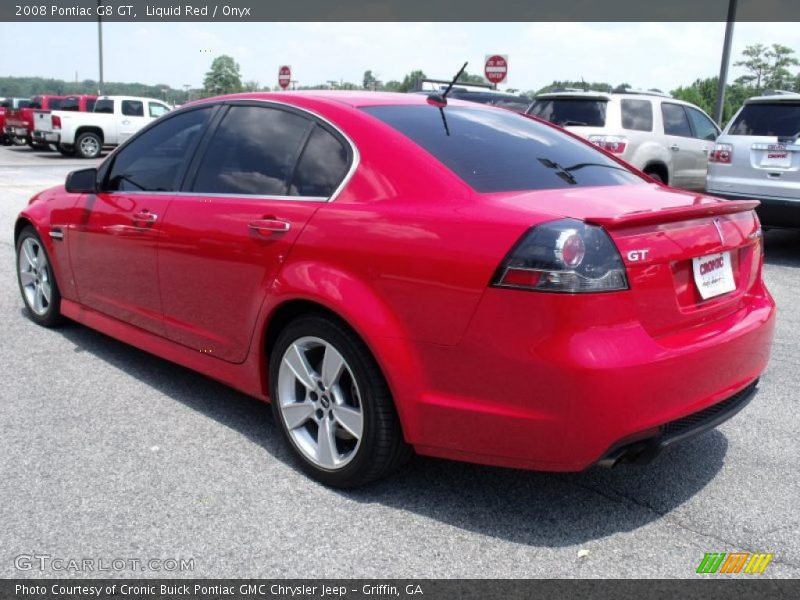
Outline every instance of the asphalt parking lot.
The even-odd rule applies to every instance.
[[[765,278],[780,307],[772,360],[753,403],[717,430],[677,447],[651,465],[565,475],[503,470],[418,457],[396,477],[362,490],[344,493],[323,488],[293,468],[265,405],[210,380],[76,324],[53,330],[42,329],[24,317],[16,281],[12,233],[15,216],[35,191],[62,182],[68,171],[94,164],[24,147],[0,147],[0,378],[0,577],[76,576],[73,572],[16,568],[15,556],[38,553],[66,559],[195,558],[193,573],[120,571],[119,576],[280,577],[692,577],[705,552],[774,552],[773,561],[761,577],[800,577],[800,484],[798,390],[800,382],[800,233],[767,232]],[[106,576],[110,573],[83,572],[77,576]]]

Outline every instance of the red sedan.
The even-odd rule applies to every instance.
[[[303,469],[328,485],[351,487],[387,475],[413,453],[489,464],[571,472],[599,463],[646,462],[668,445],[717,425],[746,405],[769,358],[776,306],[762,281],[762,238],[752,201],[724,201],[661,186],[612,156],[547,123],[501,109],[416,95],[316,92],[238,95],[200,101],[160,118],[117,149],[98,168],[72,172],[63,186],[38,193],[20,215],[15,228],[19,285],[30,318],[46,327],[68,318],[217,379],[258,398],[271,401],[280,429]]]

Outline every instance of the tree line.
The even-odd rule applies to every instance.
[[[726,96],[722,120],[726,122],[748,97],[760,95],[766,88],[800,92],[800,73],[791,71],[800,64],[793,48],[776,43],[771,45],[757,44],[747,46],[734,66],[743,68],[744,74],[726,86]],[[215,58],[205,76],[202,89],[175,89],[165,84],[150,85],[138,83],[104,82],[103,94],[134,95],[160,98],[176,105],[195,98],[247,91],[266,91],[279,90],[278,86],[261,86],[257,80],[242,81],[240,66],[231,56],[222,55]],[[72,82],[35,77],[0,77],[0,97],[25,97],[45,93],[61,95],[72,94],[95,94],[98,90],[98,83],[90,79]],[[311,85],[298,85],[293,81],[291,89],[332,89],[406,92],[416,88],[420,81],[427,78],[424,71],[417,69],[406,74],[402,80],[382,81],[373,70],[364,71],[362,81],[354,82],[330,80]],[[672,96],[693,103],[713,115],[719,81],[718,77],[699,78],[692,83],[670,91]],[[556,89],[567,88],[605,92],[632,88],[627,82],[614,85],[604,82],[588,82],[582,81],[556,81],[539,89],[520,92],[529,97]],[[465,72],[457,80],[463,83],[487,83],[482,76]]]

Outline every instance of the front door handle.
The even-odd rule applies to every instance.
[[[250,228],[264,235],[268,235],[271,233],[284,233],[289,231],[291,226],[289,222],[280,219],[272,218],[266,218],[264,219],[256,220],[249,223]]]
[[[158,215],[147,210],[143,210],[133,216],[133,222],[136,224],[143,223],[141,224],[151,225],[155,223],[158,219]]]

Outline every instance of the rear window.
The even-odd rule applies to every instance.
[[[800,132],[800,102],[795,103],[785,102],[775,103],[758,103],[746,104],[733,123],[728,133],[730,135],[796,137]]]
[[[100,99],[95,102],[94,113],[114,113],[114,100],[110,99]]]
[[[30,108],[37,110],[42,108],[42,98],[40,97],[33,97],[30,102],[28,106]],[[20,108],[24,108],[21,106],[20,104]]]
[[[528,113],[561,126],[576,126],[605,127],[607,101],[598,99],[579,99],[561,98],[559,99],[539,99],[534,101]]]
[[[624,99],[621,101],[622,123],[622,128],[629,130],[644,131],[651,132],[653,128],[653,115],[652,102],[648,100],[630,99]]]
[[[26,108],[31,107],[31,101],[27,100],[20,100],[18,103],[18,109]]]
[[[492,192],[617,185],[644,181],[591,146],[546,125],[509,111],[458,106],[449,106],[441,110],[431,105],[408,106],[372,106],[363,109],[405,135],[430,153],[478,192]]]
[[[60,99],[50,99],[48,103],[48,109],[51,110],[59,110],[61,107],[62,100]]]

